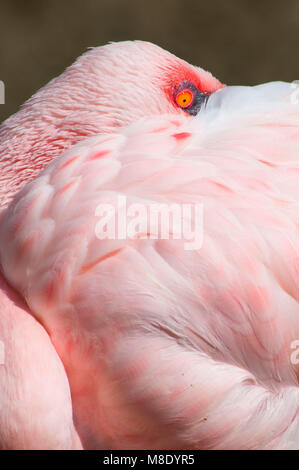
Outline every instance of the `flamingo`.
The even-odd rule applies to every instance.
[[[1,212],[0,235],[1,291],[0,339],[4,346],[5,360],[0,366],[0,448],[7,449],[299,449],[298,399],[298,365],[292,354],[299,338],[299,239],[298,235],[299,113],[292,87],[288,83],[274,82],[253,87],[224,86],[208,72],[192,66],[155,45],[140,41],[113,43],[90,50],[26,102],[20,111],[4,122],[0,129],[0,198]],[[99,203],[123,210],[116,204],[120,197],[137,204],[200,204],[203,208],[203,238],[201,246],[187,251],[183,238],[160,238],[138,229],[133,237],[98,239],[97,230]]]

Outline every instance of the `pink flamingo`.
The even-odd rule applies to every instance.
[[[35,95],[0,128],[1,225],[0,230],[1,289],[0,339],[4,345],[5,359],[0,367],[0,447],[4,449],[132,448],[227,449],[280,449],[299,448],[298,404],[299,400],[297,359],[292,348],[299,337],[299,210],[299,112],[291,85],[279,82],[253,87],[223,87],[212,75],[179,59],[151,44],[137,41],[113,44],[91,50]],[[117,198],[124,195],[130,202],[152,203],[203,204],[203,246],[194,250],[185,250],[183,239],[155,239],[141,232],[135,238],[99,240],[96,234],[98,203],[117,205]]]

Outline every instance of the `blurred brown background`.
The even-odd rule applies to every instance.
[[[226,84],[255,84],[266,81],[299,79],[298,60],[299,32],[299,0],[293,0],[207,0],[50,0],[0,0],[0,79],[6,83],[6,105],[0,105],[0,122],[18,109],[20,105],[39,88],[57,75],[88,47],[126,39],[142,39],[154,42],[194,64],[209,70]]]

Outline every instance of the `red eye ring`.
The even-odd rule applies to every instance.
[[[192,106],[194,99],[194,93],[189,89],[184,89],[178,93],[175,98],[176,104],[180,107],[184,109],[188,108],[191,106]]]

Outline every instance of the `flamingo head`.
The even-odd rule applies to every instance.
[[[0,127],[0,173],[5,174],[1,185],[5,194],[0,195],[0,207],[6,204],[13,194],[32,178],[57,155],[86,137],[102,133],[112,132],[118,127],[126,125],[139,119],[169,113],[184,115],[189,118],[197,114],[208,96],[223,85],[209,73],[198,67],[193,66],[155,45],[141,41],[125,41],[91,49],[80,57],[59,76],[51,81],[28,100],[17,113],[5,121]]]

